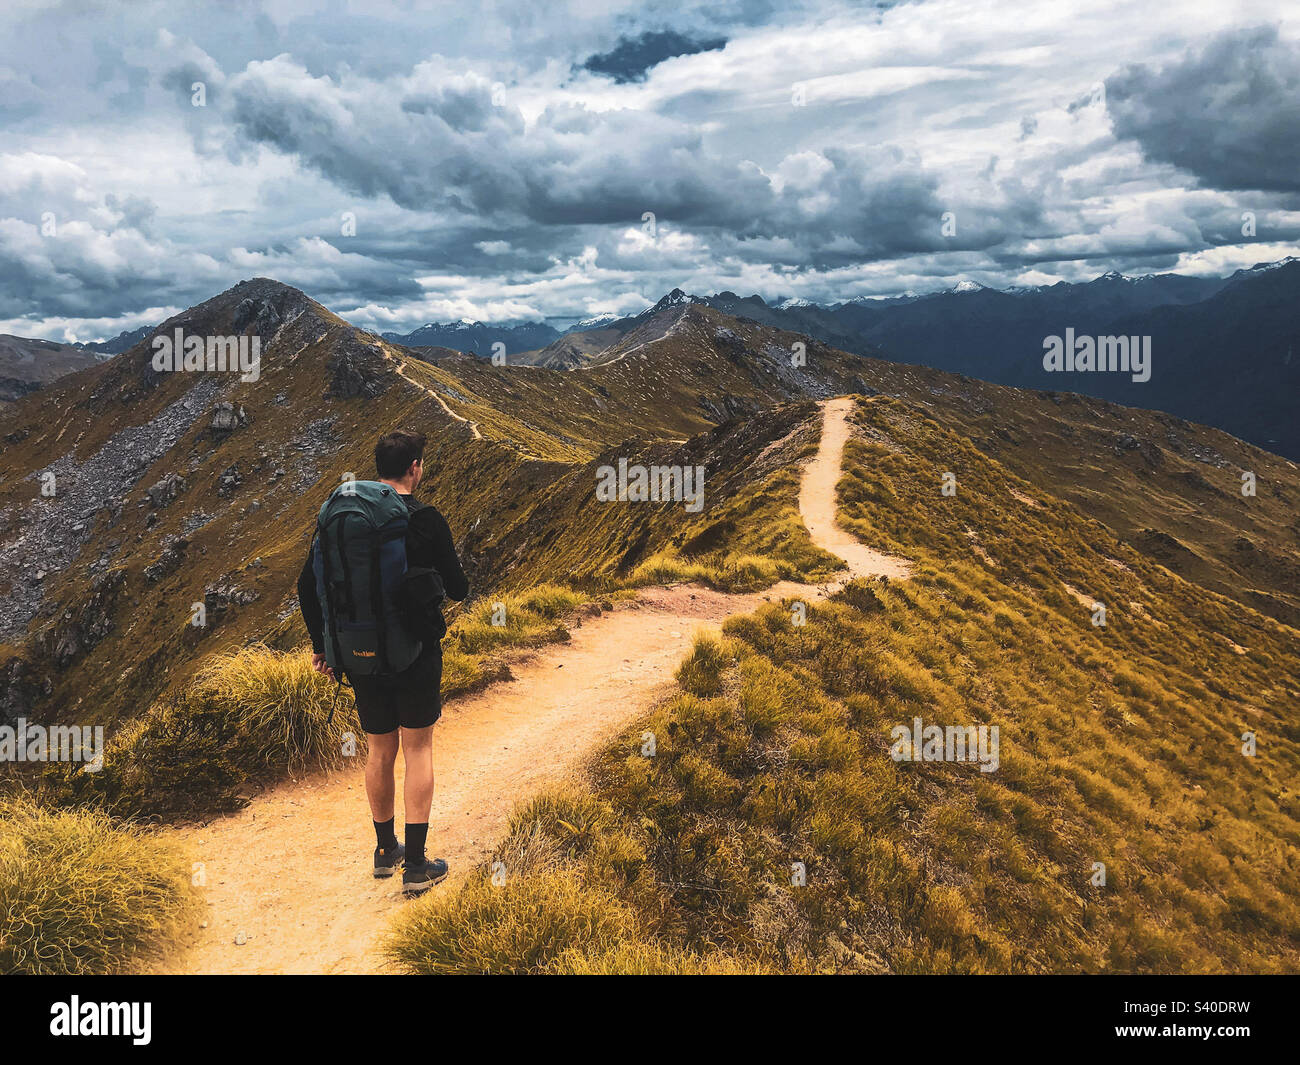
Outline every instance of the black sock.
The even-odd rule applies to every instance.
[[[389,851],[396,847],[398,841],[395,832],[395,818],[391,818],[384,822],[373,822],[376,834],[378,847],[385,852]]]
[[[425,858],[425,846],[428,829],[428,823],[416,824],[408,822],[405,826],[405,843],[406,853],[405,858],[408,868],[414,868],[423,865]]]

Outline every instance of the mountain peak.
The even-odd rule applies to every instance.
[[[698,302],[696,297],[689,295],[680,288],[674,288],[671,292],[660,299],[651,310],[655,311],[674,306],[690,303]]]

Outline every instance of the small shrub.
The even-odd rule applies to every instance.
[[[566,951],[545,968],[547,973],[565,975],[759,975],[769,971],[757,964],[732,957],[720,952],[712,952],[706,957],[645,941],[625,941],[608,950],[594,954],[575,948]]]
[[[448,897],[431,899],[411,906],[394,922],[381,947],[386,956],[406,971],[421,974],[523,974],[543,972],[569,950],[598,955],[611,951],[619,941],[635,935],[635,924],[629,909],[612,897],[582,885],[580,879],[569,871],[558,870],[523,876],[512,876],[499,888],[485,872]]]
[[[701,635],[696,638],[691,654],[681,664],[676,672],[676,679],[683,689],[692,694],[706,698],[722,691],[722,680],[726,665],[725,658],[720,641],[712,635]]]
[[[190,862],[179,847],[143,830],[114,821],[106,814],[94,811],[47,811],[24,798],[0,800],[0,972],[34,974],[105,974],[122,972],[165,951],[194,917],[198,906],[190,881]]]
[[[241,794],[249,785],[288,773],[333,766],[341,762],[343,734],[353,730],[349,692],[312,669],[308,651],[281,652],[259,645],[217,657],[197,675],[187,692],[154,705],[107,743],[102,771],[90,775],[62,766],[52,768],[45,779],[45,796],[62,804],[99,803],[124,816],[180,816],[202,809],[228,809],[239,805]],[[339,708],[327,725],[336,696]]]

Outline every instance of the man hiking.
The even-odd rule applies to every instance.
[[[322,505],[313,547],[297,583],[300,607],[311,638],[313,668],[335,680],[346,675],[354,690],[357,714],[369,741],[365,781],[377,842],[374,857],[374,877],[390,877],[402,866],[404,894],[420,895],[447,876],[448,864],[441,858],[427,859],[425,850],[433,791],[432,728],[440,716],[441,640],[447,629],[440,605],[444,595],[462,602],[469,590],[446,520],[438,510],[413,498],[423,474],[424,434],[398,430],[382,436],[374,449],[378,481],[345,482]],[[395,766],[399,745],[405,755],[405,846],[395,835]]]

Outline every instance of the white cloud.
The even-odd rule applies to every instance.
[[[1296,251],[1300,212],[1280,193],[1224,193],[1191,177],[1183,152],[1156,151],[1144,111],[1125,115],[1143,137],[1116,137],[1112,112],[1088,95],[1128,64],[1155,71],[1180,62],[1224,31],[1276,24],[1270,60],[1280,86],[1300,31],[1296,9],[1271,0],[1193,0],[1181,5],[1135,5],[1127,0],[925,0],[878,9],[840,0],[794,2],[764,10],[739,3],[678,4],[672,24],[682,33],[727,39],[724,47],[668,59],[627,85],[579,69],[584,58],[663,20],[634,0],[497,3],[473,20],[458,10],[377,1],[327,14],[297,0],[268,0],[235,24],[221,4],[157,4],[105,14],[70,3],[6,6],[0,25],[11,45],[0,73],[5,152],[0,158],[0,293],[19,323],[96,322],[113,329],[154,307],[191,304],[251,273],[269,273],[340,309],[349,304],[371,321],[413,325],[432,317],[575,315],[642,306],[675,285],[820,299],[945,287],[961,276],[1002,284],[1156,267],[1202,272]],[[61,222],[57,241],[40,235],[40,214],[49,209]],[[939,214],[950,209],[959,220],[956,238],[939,237]],[[191,80],[209,85],[207,107],[189,106]],[[1238,232],[1245,209],[1259,218],[1255,238]],[[1125,83],[1140,88],[1174,75],[1139,73]],[[654,240],[639,227],[643,211],[658,215]],[[1249,182],[1250,165],[1234,158],[1232,179]],[[342,236],[343,212],[356,218],[356,236]],[[81,33],[58,38],[74,11]]]

